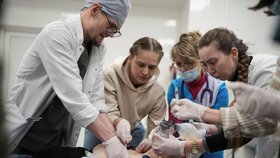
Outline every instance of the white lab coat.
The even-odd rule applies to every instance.
[[[107,107],[104,100],[104,86],[102,77],[103,65],[103,61],[105,53],[105,49],[103,44],[99,47],[92,46],[91,56],[86,74],[83,81],[79,74],[79,69],[77,65],[77,61],[84,50],[83,44],[83,33],[80,15],[73,18],[54,22],[47,25],[40,33],[25,54],[20,64],[17,76],[16,85],[13,87],[9,101],[5,104],[6,118],[6,124],[9,136],[9,143],[12,149],[16,147],[28,125],[33,121],[37,120],[36,116],[40,116],[39,112],[49,99],[49,102],[56,95],[58,96],[72,117],[79,125],[75,125],[70,121],[66,135],[65,143],[69,146],[75,146],[80,130],[80,126],[86,127],[96,119],[100,111],[107,112]]]
[[[269,55],[259,54],[258,55],[254,55],[250,65],[249,68],[248,83],[255,86],[263,88],[266,88],[272,78],[273,74],[276,70],[276,61],[278,57],[273,55]],[[271,135],[262,137],[254,138],[252,142],[255,142],[257,146],[256,147],[256,158],[277,158],[278,156],[279,144],[280,140],[279,137],[276,133]]]

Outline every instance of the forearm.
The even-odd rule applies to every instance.
[[[219,110],[207,108],[205,111],[205,112],[201,117],[201,119],[205,122],[218,125],[221,125],[222,121]]]
[[[228,142],[228,138],[227,140],[223,135],[223,132],[216,135],[211,136],[196,140],[197,144],[197,147],[200,153],[209,152],[214,152],[223,150],[227,149]],[[185,154],[191,153],[193,146],[193,142],[190,140],[186,140],[184,152],[185,152]]]
[[[220,151],[232,148],[234,147],[228,143],[230,139],[226,139],[223,135],[223,133],[219,133],[219,134],[213,136],[207,137],[200,139],[196,139],[197,145],[197,147],[200,153],[209,152],[213,153],[214,152]],[[185,155],[186,155],[192,152],[193,145],[193,141],[191,140],[186,140],[184,151]],[[246,138],[242,137],[242,142],[237,146],[240,147],[252,140],[252,138]]]
[[[234,147],[234,144],[229,143],[230,141],[230,139],[227,139],[224,135],[223,129],[221,132],[217,134],[212,136],[208,136],[203,139],[204,148],[206,152],[214,152],[223,150],[230,149]],[[252,140],[252,138],[247,138],[242,137],[239,139],[243,140],[238,145],[238,147],[240,147]]]
[[[102,142],[111,138],[114,136],[115,136],[115,128],[113,126],[106,113],[100,113],[94,122],[92,123],[87,127],[90,132],[94,133],[96,137],[100,139]]]
[[[197,141],[197,146],[200,152],[200,153],[209,152],[214,152],[224,150],[228,148],[228,138],[227,140],[224,136],[224,134],[222,130],[221,132],[215,135],[206,137],[205,138],[199,139]],[[190,141],[186,141],[185,149],[185,153],[191,153],[192,147],[192,142]]]

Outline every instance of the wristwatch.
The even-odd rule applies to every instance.
[[[200,153],[198,147],[197,141],[195,139],[191,139],[192,143],[192,148],[191,153],[194,155],[196,155]]]

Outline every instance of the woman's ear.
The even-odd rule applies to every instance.
[[[239,53],[237,48],[236,47],[232,47],[234,48],[231,48],[231,55],[234,60],[238,60]]]
[[[130,62],[131,64],[132,58],[133,58],[131,54],[128,56],[129,63]]]

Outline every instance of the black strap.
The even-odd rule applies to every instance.
[[[80,158],[84,156],[86,156],[85,153],[86,149],[81,147],[57,147],[53,148],[50,148],[46,150],[38,152],[34,157],[35,158]]]

